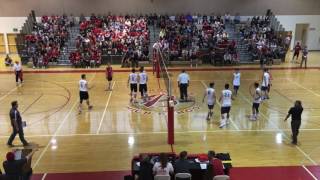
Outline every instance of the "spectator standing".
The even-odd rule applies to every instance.
[[[301,124],[301,117],[303,110],[302,104],[301,101],[297,100],[298,101],[295,101],[294,107],[291,107],[284,121],[286,121],[291,115],[292,122],[291,120],[292,137],[292,144],[297,145],[297,137],[299,133],[299,129]]]
[[[12,127],[13,129],[13,131],[11,135],[8,140],[7,145],[11,147],[14,145],[12,143],[16,135],[19,134],[19,137],[24,146],[28,146],[30,144],[25,140],[24,136],[23,127],[25,122],[23,122],[19,111],[18,110],[18,103],[17,101],[13,101],[11,104],[12,107],[9,113]]]
[[[21,64],[17,61],[16,60],[13,66],[13,70],[15,74],[16,84],[18,85],[19,83],[19,79],[21,84],[23,83],[23,80],[22,68]]]
[[[307,64],[308,54],[308,50],[307,46],[305,46],[302,51],[302,59],[300,64],[300,68],[302,68],[304,62],[305,65],[305,68],[307,68]]]
[[[181,70],[183,71],[179,74],[178,79],[178,86],[180,90],[180,97],[181,101],[187,101],[188,99],[188,91],[187,91],[189,84],[190,80],[189,75],[184,71],[186,70]]]
[[[294,59],[296,56],[296,62],[298,60],[299,54],[301,50],[301,47],[299,42],[298,41],[294,48],[294,54],[292,58],[292,61],[290,62],[295,62]]]
[[[203,103],[205,99],[206,96],[207,98],[208,112],[206,120],[207,119],[209,122],[212,116],[213,118],[213,110],[216,100],[216,98],[214,86],[214,82],[210,83],[208,88],[205,91],[203,98]]]

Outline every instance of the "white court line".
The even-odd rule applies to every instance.
[[[309,171],[311,170],[307,169],[304,165],[302,165],[302,169],[303,167],[305,171],[306,170],[311,177],[315,180],[318,180],[318,178],[314,176],[315,175],[311,172]]]
[[[232,125],[233,125],[236,130],[239,130],[239,128],[230,117],[229,119],[230,121]],[[209,87],[202,81],[201,80],[202,85],[207,88]],[[221,108],[221,105],[219,101],[217,101],[217,103]],[[216,98],[217,98],[217,97],[216,96]]]
[[[42,176],[41,180],[45,180],[45,179],[47,175],[47,173],[46,173]]]
[[[102,125],[106,112],[107,109],[112,95],[114,88],[114,84],[115,86],[116,81],[114,81],[112,87],[112,91],[110,92],[108,97],[106,103],[102,116],[97,130],[96,134],[100,134],[99,133],[101,129]]]
[[[296,82],[288,78],[287,79],[287,80],[302,88],[307,91],[315,95],[316,96],[320,97],[320,94],[317,93],[311,90]]]
[[[311,162],[315,165],[317,165],[315,161],[306,153],[302,150],[299,146],[295,145],[295,148],[300,152]],[[290,138],[285,134],[283,130],[278,127],[272,120],[268,121],[277,129],[282,132],[282,133],[286,139],[290,141]],[[239,95],[241,95],[245,101],[249,103],[250,104],[251,104],[247,97],[245,97],[239,90]],[[265,118],[267,120],[269,120],[269,118],[262,112],[258,113]]]
[[[76,100],[74,104],[72,106],[69,111],[66,115],[65,117],[60,124],[53,135],[52,136],[48,143],[44,149],[41,153],[38,158],[33,165],[33,167],[31,168],[35,169],[39,162],[41,160],[45,153],[48,149],[50,145],[52,140],[55,139],[55,138],[60,130],[63,126],[64,123],[68,118],[73,110],[79,102]],[[96,74],[96,72],[90,80],[89,83],[95,78]]]
[[[0,101],[1,101],[8,96],[19,87],[16,87],[12,89],[4,95],[5,96],[0,97]]]

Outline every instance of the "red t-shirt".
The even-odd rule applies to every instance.
[[[300,45],[296,45],[294,49],[295,51],[295,53],[299,53],[300,49],[301,51],[301,46]]]
[[[112,67],[107,67],[106,70],[106,76],[108,77],[112,77],[113,72]]]
[[[222,175],[224,175],[223,165],[221,160],[216,158],[214,158],[210,163],[212,164],[213,172],[213,176]]]

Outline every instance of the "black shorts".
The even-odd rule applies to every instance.
[[[147,92],[147,84],[139,84],[139,92]]]
[[[233,88],[234,86],[234,90],[238,90],[240,86],[235,86],[234,84]]]
[[[80,97],[80,102],[81,104],[83,100],[88,100],[89,99],[89,95],[87,91],[80,91],[79,95]]]
[[[221,107],[221,114],[229,113],[231,108],[230,106],[228,107]]]
[[[297,56],[298,58],[299,54],[299,51],[296,52],[295,50],[293,57]]]
[[[137,84],[130,84],[130,91],[133,92],[137,92]]]
[[[267,91],[268,89],[268,87],[266,86],[262,86],[261,89],[263,91]]]
[[[208,109],[212,110],[214,107],[214,103],[213,105],[209,105],[208,103]]]
[[[108,81],[112,81],[112,75],[111,77],[107,77],[107,79]]]
[[[252,108],[256,109],[257,110],[258,110],[260,103],[253,103],[252,106]]]

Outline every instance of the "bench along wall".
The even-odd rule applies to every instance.
[[[64,13],[78,15],[82,13],[88,15],[93,12],[102,14],[107,12],[122,13],[149,13],[153,12],[160,13],[187,13],[185,12],[194,13],[221,13],[230,12],[232,15],[238,12],[242,15],[255,15],[263,13],[268,9],[272,9],[275,14],[284,15],[317,15],[320,11],[320,0],[222,0],[224,1],[218,0],[1,0],[0,7],[0,17],[5,16],[9,17],[16,16],[26,16],[31,10],[35,10],[38,16],[46,14],[60,14]]]

